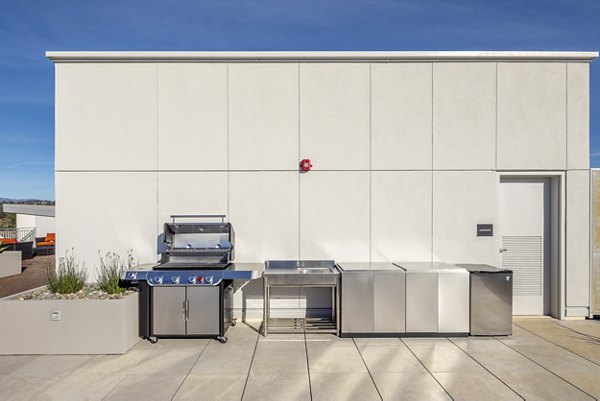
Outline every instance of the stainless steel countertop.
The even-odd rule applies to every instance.
[[[336,264],[340,270],[345,272],[354,271],[390,271],[403,272],[403,270],[397,266],[391,263],[387,262],[344,262]]]
[[[467,270],[463,268],[457,266],[442,262],[394,262],[394,265],[398,266],[408,272],[454,272],[458,273],[463,272],[467,273]]]
[[[490,272],[494,273],[511,272],[511,270],[497,267],[485,264],[457,264],[456,266],[463,268],[471,272]]]

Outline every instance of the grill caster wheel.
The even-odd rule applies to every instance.
[[[158,338],[153,336],[154,337],[149,337],[148,340],[150,343],[155,344],[158,342]]]
[[[232,320],[231,324],[232,328],[234,326],[236,326],[237,322],[238,321],[234,319],[235,320]]]
[[[219,343],[223,344],[227,343],[228,339],[228,338],[224,336],[222,337],[218,337],[216,338]]]

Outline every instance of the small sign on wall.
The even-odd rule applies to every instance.
[[[478,237],[485,236],[493,236],[493,224],[477,224],[477,235]]]

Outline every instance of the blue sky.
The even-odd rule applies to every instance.
[[[525,0],[521,1],[441,0],[404,1],[382,0],[365,1],[311,0],[293,1],[255,0],[162,0],[0,0],[0,154],[2,165],[0,176],[0,197],[54,199],[54,71],[52,63],[43,56],[47,50],[403,50],[600,50],[600,0]],[[591,161],[593,167],[600,167],[600,60],[596,60],[591,67]]]

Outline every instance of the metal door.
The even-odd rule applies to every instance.
[[[153,303],[152,307],[153,315],[153,335],[185,335],[185,296],[186,292],[184,287],[153,287]]]
[[[409,272],[406,272],[406,333],[433,333],[438,331],[438,272]]]
[[[187,335],[219,335],[220,321],[220,290],[219,286],[211,287],[207,286],[187,287],[188,314],[187,325]]]
[[[342,299],[341,308],[342,320],[341,318],[342,333],[373,333],[373,318],[373,272],[344,272],[342,279],[342,290],[341,297]]]
[[[550,183],[548,178],[503,178],[500,185],[499,198],[499,217],[501,236],[502,267],[514,271],[513,294],[513,315],[541,315],[550,313],[550,299],[549,248],[548,244],[550,236]]]
[[[405,325],[405,274],[400,271],[386,272],[388,271],[376,271],[373,273],[374,319],[374,332],[379,333],[404,333],[406,328]]]

